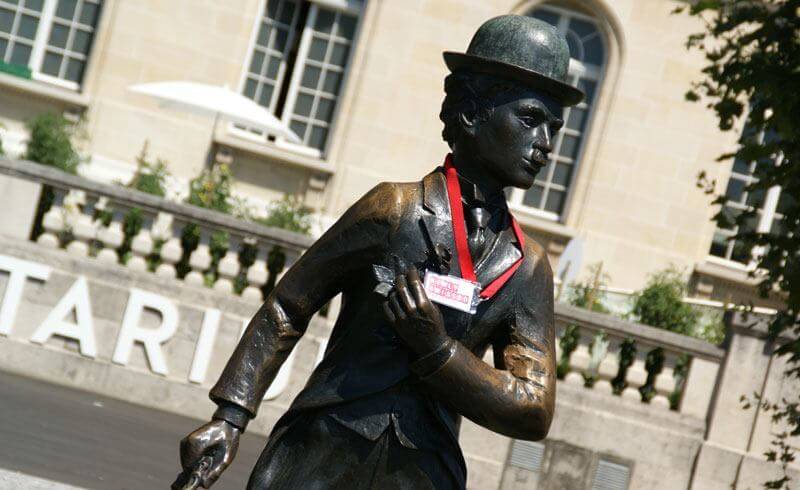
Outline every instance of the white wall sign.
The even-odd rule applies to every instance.
[[[135,288],[131,288],[111,360],[116,364],[128,365],[134,344],[142,344],[151,372],[166,376],[169,372],[163,345],[171,339],[178,329],[180,320],[177,304],[167,297]],[[91,292],[88,278],[79,276],[35,330],[28,340],[37,344],[45,344],[54,336],[77,340],[81,354],[90,358],[98,357],[98,348],[92,309]],[[7,273],[6,288],[0,299],[0,335],[11,335],[23,295],[26,280],[48,281],[53,270],[45,265],[0,254],[0,273]],[[208,367],[212,358],[223,314],[219,309],[207,308],[204,313],[188,376],[189,383],[205,384]],[[284,363],[265,396],[267,400],[276,398],[287,388],[296,355],[294,350]],[[142,318],[146,309],[158,314],[160,320],[155,328],[142,325]],[[322,341],[317,355],[316,364],[320,362],[326,342]],[[250,320],[243,320],[239,336],[243,335]]]

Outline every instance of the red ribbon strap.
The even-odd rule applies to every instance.
[[[468,245],[461,190],[457,172],[452,163],[452,154],[448,154],[445,161],[445,170],[447,187],[454,237],[462,278],[477,283],[477,278],[474,270],[474,266]],[[522,263],[523,257],[521,257],[504,272],[480,291],[481,298],[488,299],[494,296],[513,275]],[[520,246],[520,250],[524,255],[524,236],[514,217],[509,213],[512,229]]]

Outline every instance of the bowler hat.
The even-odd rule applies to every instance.
[[[466,53],[447,51],[443,54],[448,68],[453,72],[464,69],[482,73],[486,73],[517,81],[527,86],[541,90],[567,106],[578,104],[584,97],[584,93],[566,82],[570,56],[567,42],[563,35],[559,34],[554,26],[529,16],[505,15],[490,19],[480,26],[472,39]]]

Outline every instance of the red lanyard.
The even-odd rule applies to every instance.
[[[445,169],[448,194],[455,242],[462,278],[477,283],[477,279],[468,245],[461,190],[457,172],[452,163],[452,154],[448,154],[445,161]],[[523,256],[480,291],[480,298],[487,299],[493,297],[512,276],[522,263]],[[512,228],[520,247],[521,253],[524,248],[524,236],[514,217],[509,213]]]

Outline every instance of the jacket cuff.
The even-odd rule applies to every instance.
[[[226,402],[221,402],[211,418],[214,420],[224,420],[244,432],[251,417],[249,413],[243,408],[235,404]]]
[[[448,338],[437,350],[418,359],[410,364],[410,368],[421,380],[430,376],[443,367],[455,353],[457,347],[457,343],[453,338]]]

